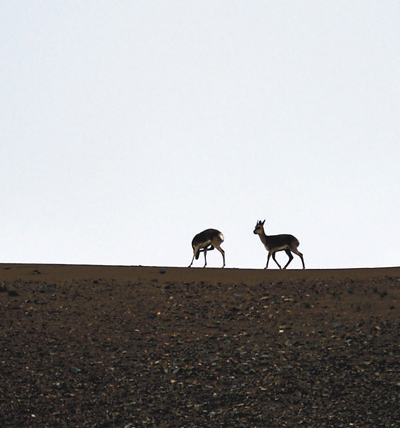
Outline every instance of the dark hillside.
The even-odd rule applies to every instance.
[[[361,427],[399,427],[399,269],[311,270],[290,270],[188,269],[184,268],[30,265],[0,264],[0,380],[0,427],[194,427]]]

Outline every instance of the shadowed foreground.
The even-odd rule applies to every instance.
[[[265,271],[259,270],[37,265],[0,265],[0,321],[1,325],[0,368],[0,426],[25,427],[277,427],[399,427],[399,269],[311,270]]]

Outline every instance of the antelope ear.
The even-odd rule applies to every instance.
[[[265,220],[262,222],[261,223],[263,226],[265,222]]]

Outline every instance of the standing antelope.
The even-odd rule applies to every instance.
[[[201,251],[205,252],[204,253],[205,262],[204,266],[205,268],[207,264],[206,257],[207,251],[213,250],[215,247],[222,254],[223,260],[223,269],[225,265],[225,252],[220,246],[224,239],[223,234],[219,231],[215,229],[207,229],[202,232],[196,235],[195,236],[192,241],[193,257],[191,263],[188,267],[191,267],[195,258],[198,259]]]
[[[268,252],[267,261],[265,268],[267,270],[270,257],[272,256],[276,264],[281,268],[275,257],[275,253],[279,251],[285,251],[289,258],[289,260],[283,269],[286,269],[288,265],[289,265],[293,258],[292,252],[296,254],[301,258],[303,269],[305,269],[303,255],[297,248],[299,245],[299,240],[292,235],[285,234],[269,236],[265,234],[263,226],[264,226],[265,220],[263,221],[258,221],[256,225],[254,230],[254,234],[258,234],[261,241],[265,247]]]

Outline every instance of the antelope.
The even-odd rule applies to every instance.
[[[224,239],[223,234],[219,231],[215,229],[207,229],[202,232],[196,235],[195,236],[192,241],[193,257],[190,265],[188,266],[191,267],[194,260],[199,258],[200,252],[204,252],[205,263],[203,267],[206,267],[207,263],[206,258],[207,251],[211,251],[215,248],[222,254],[223,260],[223,264],[222,269],[225,265],[225,252],[220,246]]]
[[[254,230],[254,234],[258,234],[261,241],[265,247],[268,252],[267,261],[265,268],[267,270],[269,262],[271,256],[280,269],[282,269],[280,265],[277,261],[275,257],[275,253],[279,251],[285,251],[289,258],[289,260],[283,269],[286,269],[288,265],[289,265],[293,258],[292,252],[296,254],[301,258],[303,269],[305,269],[303,255],[297,248],[300,244],[297,238],[292,235],[287,234],[273,235],[269,236],[265,234],[263,225],[264,227],[265,219],[264,222],[258,220]]]

